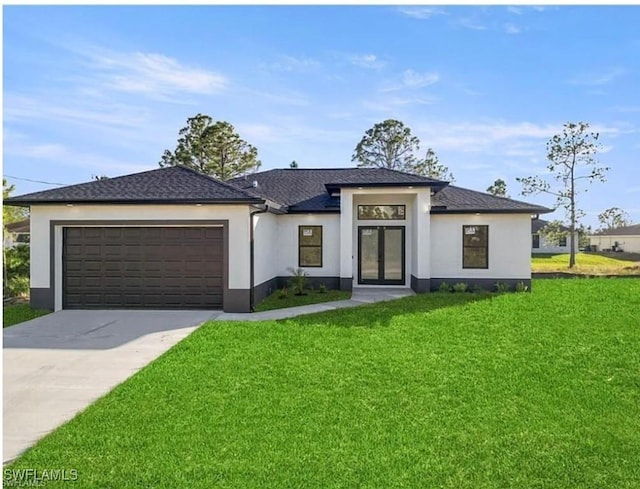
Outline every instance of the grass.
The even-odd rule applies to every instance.
[[[258,312],[304,305],[333,301],[346,300],[351,297],[351,292],[339,290],[328,290],[324,293],[320,293],[317,289],[307,291],[306,295],[297,296],[290,289],[286,298],[281,298],[279,290],[275,291],[256,306],[255,310]]]
[[[493,295],[436,293],[274,322],[246,323],[208,323],[143,370],[36,445],[8,469],[72,468],[78,470],[77,488],[146,487],[181,488],[334,488],[429,487],[452,488],[638,488],[640,479],[640,279],[534,280],[533,293]],[[46,487],[67,487],[63,482],[49,482]]]
[[[532,272],[567,272],[579,274],[584,274],[605,275],[609,274],[622,275],[629,275],[640,274],[640,254],[624,253],[590,253],[580,252],[576,254],[576,267],[572,270],[568,268],[569,258],[569,254],[536,254],[532,255]]]
[[[21,305],[3,306],[3,328],[10,326],[48,314],[51,311],[43,310],[34,310],[27,304],[19,304]]]

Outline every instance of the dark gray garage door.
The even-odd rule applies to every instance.
[[[223,228],[217,227],[64,227],[63,248],[63,308],[221,308],[223,289]]]

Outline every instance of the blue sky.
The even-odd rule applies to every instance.
[[[597,224],[597,214],[612,205],[625,209],[635,222],[640,222],[640,7],[410,6],[403,7],[291,6],[103,6],[5,6],[3,32],[3,174],[28,179],[70,184],[89,180],[95,174],[114,176],[155,168],[164,149],[174,149],[178,131],[198,111],[232,123],[243,138],[257,147],[264,169],[286,167],[294,159],[302,168],[351,166],[352,151],[366,129],[387,118],[399,118],[422,140],[421,154],[430,146],[453,172],[459,186],[483,190],[497,178],[506,179],[511,197],[553,206],[553,199],[543,195],[523,198],[514,177],[546,173],[546,141],[568,121],[587,121],[601,134],[601,163],[611,167],[606,184],[593,185],[580,199],[587,224]],[[21,194],[53,186],[9,179]]]

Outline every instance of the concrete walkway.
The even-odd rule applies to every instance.
[[[359,306],[364,304],[392,300],[416,294],[411,289],[399,288],[353,288],[351,299],[314,304],[254,313],[222,313],[215,318],[215,320],[222,321],[250,321],[275,320],[293,317],[301,315],[327,311],[336,309]]]
[[[166,351],[197,328],[201,324],[220,313],[212,311],[83,311],[65,310],[3,329],[3,463],[8,463],[46,434],[55,429]]]

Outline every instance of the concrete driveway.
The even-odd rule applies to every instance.
[[[29,321],[3,330],[3,463],[8,463],[42,437],[62,424],[163,353],[197,328],[202,323],[221,313],[213,311],[136,311],[107,310],[101,311],[62,311]]]

